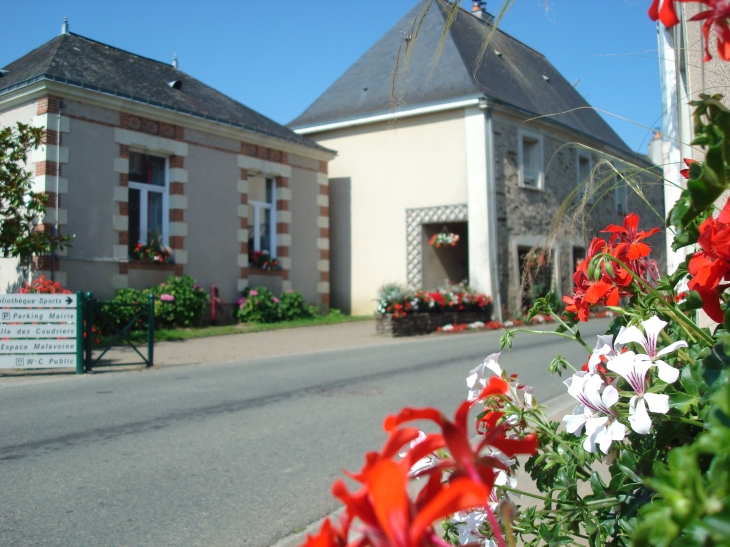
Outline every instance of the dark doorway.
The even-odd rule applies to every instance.
[[[329,178],[330,249],[330,306],[346,314],[351,314],[351,288],[352,266],[351,231],[351,178]]]
[[[521,303],[522,311],[525,312],[531,308],[536,299],[547,295],[553,286],[553,267],[552,254],[549,250],[541,249],[535,249],[527,247],[518,247],[517,252],[520,278],[519,281],[521,289]]]
[[[468,281],[469,264],[468,259],[468,222],[448,222],[450,223],[422,224],[422,287],[428,290],[437,288],[447,283],[455,284]],[[459,239],[455,246],[445,246],[437,247],[431,246],[429,242],[433,236],[442,232],[457,234]]]

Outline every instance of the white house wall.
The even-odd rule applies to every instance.
[[[406,283],[406,209],[467,203],[465,146],[466,138],[464,110],[451,111],[403,119],[392,124],[382,123],[308,136],[323,146],[337,151],[338,155],[329,165],[329,179],[350,179],[351,221],[351,310],[353,314],[368,314],[374,312],[377,289],[387,282]]]

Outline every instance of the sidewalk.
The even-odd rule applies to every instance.
[[[243,361],[269,357],[379,345],[404,343],[413,338],[394,338],[376,336],[374,320],[347,323],[293,328],[156,343],[154,349],[154,366],[158,367]],[[0,370],[0,385],[24,381],[56,378],[74,375],[74,371],[69,368],[31,371]],[[118,346],[108,350],[103,361],[117,364],[139,362],[140,358],[130,346]],[[118,367],[100,366],[93,370],[97,373],[131,370],[144,367],[143,365]],[[144,354],[146,347],[138,347],[139,351]]]

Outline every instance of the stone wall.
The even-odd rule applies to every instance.
[[[545,246],[552,249],[554,260],[553,283],[562,296],[572,291],[573,248],[583,248],[609,224],[622,224],[624,213],[617,210],[614,171],[610,171],[606,162],[610,157],[590,150],[595,196],[590,202],[581,205],[581,191],[572,194],[578,186],[578,152],[586,154],[586,147],[576,141],[571,141],[570,137],[544,125],[528,125],[516,119],[495,116],[493,126],[494,138],[499,286],[503,304],[512,314],[519,313],[521,288],[517,253],[519,248],[528,248],[536,245]],[[663,230],[648,241],[653,248],[652,257],[656,259],[662,273],[665,267],[664,231],[661,216],[664,209],[662,184],[659,172],[648,171],[645,166],[635,168],[625,161],[617,161],[614,157],[613,162],[630,173],[629,179],[638,181],[636,188],[642,191],[648,204],[630,188],[626,189],[626,200],[621,200],[624,211],[636,212],[641,218],[640,229],[658,227]],[[541,190],[520,186],[519,169],[519,130],[526,130],[542,136],[544,183]],[[600,146],[586,141],[584,145]]]

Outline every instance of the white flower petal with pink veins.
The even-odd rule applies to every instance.
[[[607,364],[607,369],[618,374],[623,377],[637,394],[642,395],[645,391],[645,382],[646,374],[653,364],[650,360],[641,358],[645,356],[637,356],[634,352],[628,351],[621,354]]]

